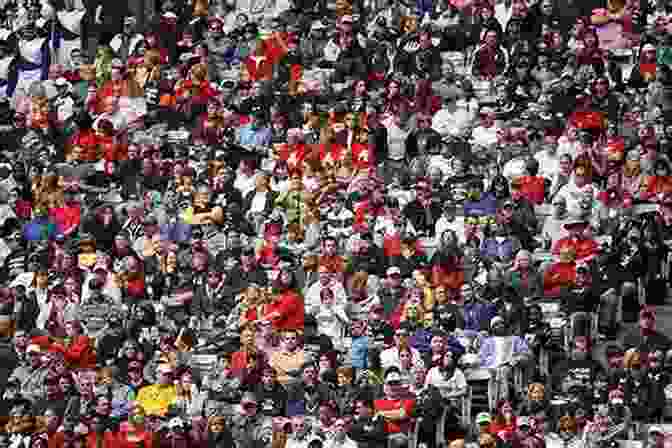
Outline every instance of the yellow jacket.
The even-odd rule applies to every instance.
[[[144,409],[147,415],[161,416],[165,414],[171,404],[175,404],[177,400],[177,393],[174,385],[167,385],[153,384],[155,385],[146,386],[140,389],[136,400]]]

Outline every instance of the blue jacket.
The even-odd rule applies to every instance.
[[[488,330],[490,326],[490,322],[497,314],[497,310],[496,305],[487,303],[472,302],[464,305],[464,310],[465,330],[469,330],[478,332],[484,330]]]
[[[352,340],[351,355],[351,359],[352,367],[356,369],[366,369],[368,366],[368,336],[361,336],[359,337],[353,337]]]
[[[38,217],[23,226],[23,237],[28,241],[53,240],[58,235],[63,235],[63,230],[59,224],[50,221],[48,217]]]

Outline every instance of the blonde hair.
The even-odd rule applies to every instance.
[[[356,289],[360,289],[367,288],[368,284],[368,278],[369,276],[367,272],[363,271],[354,272],[351,283],[351,288]]]
[[[538,391],[542,392],[540,393],[545,396],[545,387],[543,384],[539,383],[531,383],[528,387],[528,399],[530,399],[534,392]]]
[[[560,417],[558,426],[559,430],[568,430],[574,433],[576,433],[577,429],[577,423],[575,417],[569,415],[565,415],[565,416]]]
[[[491,434],[487,433],[484,433],[479,436],[479,445],[480,447],[487,446],[494,446],[496,445],[496,441],[495,437]]]

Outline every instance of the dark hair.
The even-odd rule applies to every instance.
[[[401,371],[399,367],[395,366],[391,366],[386,370],[384,374],[384,378],[387,378],[390,374],[395,373],[401,375]]]

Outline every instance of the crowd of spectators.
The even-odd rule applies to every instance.
[[[672,444],[672,342],[656,319],[668,295],[672,240],[672,7],[670,0],[335,0],[0,0],[0,447],[23,448],[465,448],[669,448]]]

